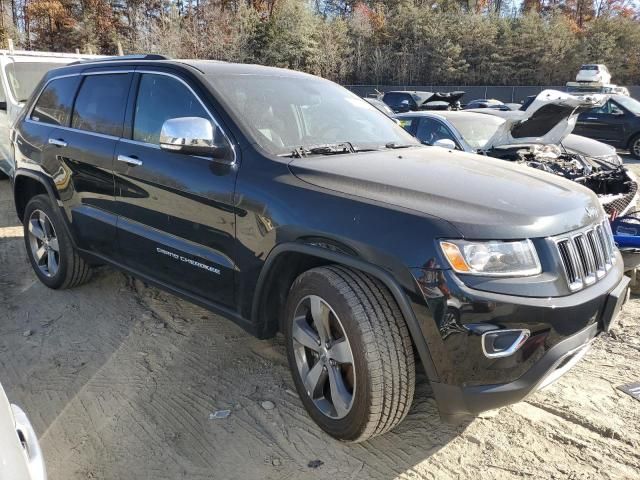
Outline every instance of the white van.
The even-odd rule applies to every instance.
[[[80,60],[102,58],[102,56],[32,51],[0,50],[0,178],[4,175],[11,176],[14,169],[12,156],[10,151],[9,132],[10,127],[25,103],[46,72],[52,69]]]

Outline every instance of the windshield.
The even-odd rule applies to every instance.
[[[238,118],[260,146],[271,154],[278,155],[291,153],[295,149],[348,142],[356,149],[383,148],[387,145],[420,145],[417,141],[387,116],[356,95],[331,82],[308,76],[289,76],[228,74],[206,76]]]
[[[621,105],[626,109],[635,115],[640,115],[640,102],[639,102],[633,98],[625,96],[616,96],[615,101]]]
[[[458,131],[467,144],[474,149],[481,150],[485,147],[488,142],[494,135],[498,129],[505,121],[503,118],[490,115],[486,115],[480,120],[476,115],[470,116],[457,116],[451,115],[446,118]]]
[[[19,102],[23,102],[27,101],[40,81],[47,72],[55,68],[65,65],[61,63],[30,62],[13,62],[6,65],[5,69],[12,95]]]
[[[596,71],[598,70],[598,66],[596,65],[583,65],[580,69],[580,70],[585,71],[585,70],[592,71]]]

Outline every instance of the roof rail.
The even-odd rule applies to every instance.
[[[95,59],[81,60],[77,62],[72,63],[72,65],[78,64],[106,62],[124,61],[133,60],[170,60],[171,58],[163,55],[157,54],[132,54],[128,55],[107,57]]]

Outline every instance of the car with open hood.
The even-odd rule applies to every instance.
[[[446,92],[408,91],[386,91],[381,98],[394,112],[401,112],[425,110],[448,110],[460,108],[460,100],[463,96],[465,92],[461,91]]]
[[[16,123],[12,141],[17,154],[14,194],[18,218],[23,222],[26,254],[38,279],[52,289],[71,288],[88,281],[94,264],[109,264],[221,314],[262,339],[283,333],[292,379],[303,407],[325,432],[344,441],[363,441],[391,430],[408,414],[415,391],[416,360],[422,363],[443,419],[459,421],[485,410],[516,402],[556,380],[584,355],[595,337],[612,326],[627,297],[628,281],[603,208],[592,190],[546,172],[476,155],[424,146],[394,121],[355,94],[330,81],[300,72],[254,65],[148,58],[83,62],[48,73]]]
[[[586,186],[595,192],[609,215],[622,215],[634,207],[637,200],[638,187],[636,178],[624,165],[613,147],[592,139],[572,134],[577,118],[581,113],[607,101],[606,97],[577,97],[561,92],[543,91],[524,111],[499,111],[488,109],[472,111],[431,113],[421,112],[396,115],[402,126],[424,143],[476,153],[480,153],[526,165],[569,179]]]

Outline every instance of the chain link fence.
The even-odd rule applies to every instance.
[[[466,91],[461,103],[465,103],[475,99],[496,99],[506,103],[519,103],[529,96],[537,94],[546,89],[564,90],[566,86],[475,86],[453,85],[442,86],[440,85],[408,85],[404,86],[392,85],[345,85],[345,87],[362,97],[374,95],[376,91],[383,92],[391,90],[411,90],[437,92]],[[632,97],[640,100],[640,85],[628,86],[627,87]]]

